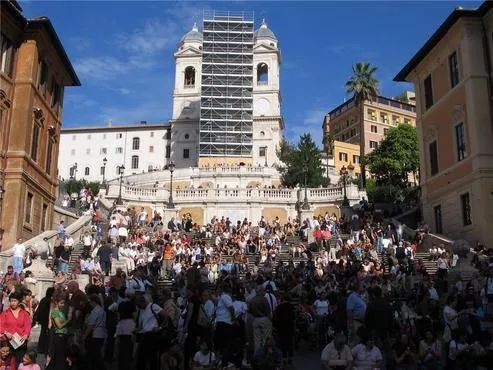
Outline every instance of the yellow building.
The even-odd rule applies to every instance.
[[[491,229],[493,222],[493,103],[491,99],[493,88],[492,62],[493,58],[493,2],[487,0],[479,8],[472,10],[457,8],[452,13],[398,74],[394,80],[413,82],[416,88],[417,124],[420,149],[420,178],[422,193],[423,216],[434,232],[441,233],[453,238],[466,239],[471,242],[480,241],[488,247],[493,247],[493,236]]]
[[[336,174],[340,174],[340,171],[343,166],[347,168],[351,164],[354,168],[350,176],[357,176],[361,173],[360,164],[360,146],[357,144],[353,144],[335,140],[333,144],[333,151],[334,165]]]

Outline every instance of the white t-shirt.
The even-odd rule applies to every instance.
[[[85,236],[84,235],[83,240],[84,246],[91,246],[92,244],[92,237],[89,235]]]
[[[348,364],[353,361],[353,357],[350,348],[345,344],[341,351],[339,351],[334,347],[334,343],[331,342],[325,346],[321,354],[321,361],[328,364],[330,366],[343,366]]]
[[[214,352],[209,352],[208,354],[204,354],[200,351],[198,351],[194,356],[193,361],[197,363],[202,366],[208,366],[215,362],[216,358]]]
[[[147,217],[147,213],[144,211],[140,213],[139,218],[140,221],[146,221]]]
[[[25,253],[26,249],[26,246],[23,244],[16,243],[13,247],[13,257],[20,257],[24,258]]]
[[[369,351],[364,344],[357,344],[351,351],[354,358],[354,366],[359,370],[373,370],[375,367],[375,363],[382,360],[382,355],[380,350],[375,346]]]
[[[160,306],[154,303],[149,303],[144,310],[140,309],[138,320],[139,318],[138,327],[140,333],[144,333],[151,332],[160,326],[156,317],[158,316],[162,309]]]

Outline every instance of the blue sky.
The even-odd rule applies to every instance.
[[[240,2],[88,1],[21,1],[25,16],[30,17],[45,15],[50,18],[82,82],[82,87],[66,88],[63,118],[64,127],[105,125],[109,118],[115,124],[135,123],[143,119],[153,123],[166,122],[171,117],[174,76],[174,62],[173,53],[179,40],[192,26],[194,18],[200,22],[204,9],[255,11],[256,29],[264,17],[279,40],[282,54],[281,77],[282,109],[286,125],[285,136],[295,142],[301,133],[308,132],[320,143],[323,114],[342,102],[346,96],[344,85],[351,73],[351,66],[358,61],[369,61],[378,67],[377,77],[380,81],[380,90],[383,95],[394,96],[406,89],[412,89],[411,85],[392,82],[393,78],[456,6],[477,7],[481,2],[416,2],[351,2],[285,2],[244,1]]]

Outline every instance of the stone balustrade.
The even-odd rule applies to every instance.
[[[304,189],[279,189],[257,188],[233,188],[199,189],[190,188],[188,189],[173,189],[173,200],[176,202],[219,202],[226,201],[259,202],[264,203],[273,201],[278,202],[295,202],[299,199],[300,191],[302,199],[304,196]],[[169,190],[162,188],[153,188],[122,185],[122,199],[129,201],[160,202],[166,202],[169,198]],[[344,193],[342,186],[336,186],[325,188],[311,188],[307,189],[307,193],[308,201],[313,203],[336,202],[343,199]],[[359,191],[355,185],[349,185],[346,189],[347,196],[353,203],[360,200],[365,193]],[[106,198],[111,199],[117,199],[119,192],[119,185],[115,184],[111,184]]]

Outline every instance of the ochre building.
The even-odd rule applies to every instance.
[[[394,80],[413,82],[416,89],[417,123],[420,151],[420,175],[424,218],[434,232],[447,235],[455,239],[466,239],[472,242],[480,241],[488,247],[493,247],[493,235],[491,231],[493,223],[493,106],[492,101],[493,63],[493,2],[486,1],[479,8],[471,10],[456,8],[444,22],[398,74]]]
[[[21,7],[14,1],[1,1],[0,107],[0,236],[2,249],[10,248],[18,237],[30,238],[52,227],[52,218],[57,182],[57,173],[58,151],[61,126],[64,86],[79,86],[80,82],[49,19],[45,17],[28,19],[23,16]]]

